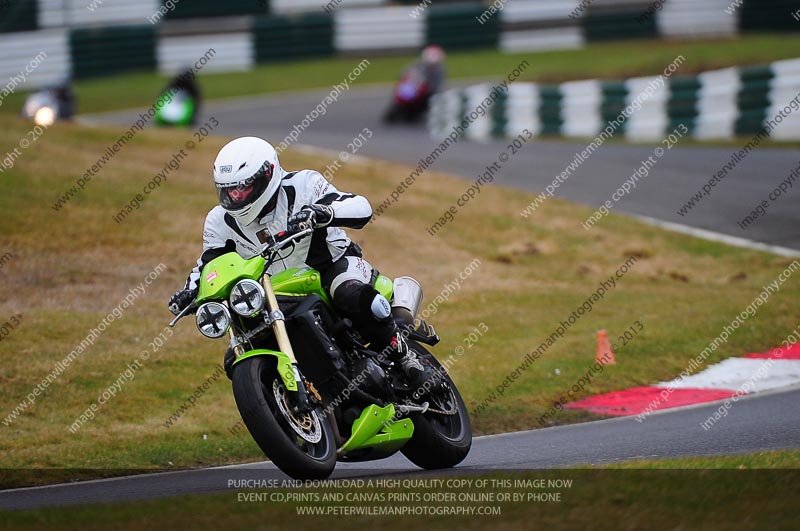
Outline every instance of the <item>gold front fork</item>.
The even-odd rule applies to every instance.
[[[270,275],[265,273],[262,279],[262,284],[264,288],[266,296],[266,307],[270,314],[270,316],[273,320],[273,330],[278,344],[279,350],[288,356],[292,364],[296,366],[297,362],[286,328],[282,312],[279,318],[275,318],[274,312],[280,312],[278,302],[272,285],[270,281]]]
[[[234,353],[237,358],[245,353],[245,347],[240,343],[236,343],[236,337],[232,325],[228,330],[229,336],[231,340],[231,344],[234,345],[233,350]]]

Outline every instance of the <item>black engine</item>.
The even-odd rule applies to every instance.
[[[353,367],[354,381],[360,389],[369,394],[375,396],[386,396],[389,391],[389,386],[386,374],[382,368],[374,361],[370,358],[364,357],[355,361]]]

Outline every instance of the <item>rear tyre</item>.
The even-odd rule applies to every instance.
[[[243,360],[233,368],[233,390],[236,403],[243,420],[253,438],[269,459],[286,474],[296,479],[325,479],[332,473],[336,462],[336,448],[331,429],[326,418],[318,408],[302,415],[292,412],[291,397],[277,372],[275,359],[264,355]]]
[[[430,363],[444,381],[444,388],[430,393],[423,399],[429,402],[431,408],[446,411],[457,411],[452,415],[443,415],[438,413],[428,412],[413,419],[415,428],[413,436],[400,451],[413,463],[424,469],[436,469],[453,467],[462,461],[467,455],[471,447],[472,437],[471,425],[467,409],[459,392],[449,375],[434,356],[416,342],[409,341],[408,344],[424,362]]]
[[[402,112],[397,105],[393,104],[385,111],[383,118],[384,123],[391,124],[397,122],[401,118]]]

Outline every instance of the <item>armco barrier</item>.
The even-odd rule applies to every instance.
[[[257,18],[253,27],[253,34],[255,53],[257,62],[265,62],[284,59],[332,55],[334,51],[333,44],[333,21],[330,15],[322,13],[291,16],[276,16]]]
[[[41,53],[45,54],[44,58],[26,78],[24,87],[38,86],[54,84],[64,80],[69,74],[71,69],[71,61],[69,51],[69,33],[65,28],[59,29],[43,30],[10,34],[0,34],[0,64],[0,71],[3,75],[1,79],[0,86],[5,86],[12,76],[16,77],[27,66]]]
[[[653,38],[659,36],[656,24],[657,17],[640,18],[646,11],[651,1],[610,6],[607,10],[596,7],[594,3],[587,9],[587,14],[582,18],[585,35],[588,41]]]
[[[425,42],[430,43],[436,43],[447,49],[490,48],[498,47],[500,18],[496,16],[487,17],[481,25],[477,19],[484,14],[485,6],[481,4],[458,4],[441,6],[431,5],[428,9]]]
[[[186,69],[192,65],[210,49],[214,50],[213,60],[207,62],[203,67],[203,73],[239,71],[249,71],[255,63],[255,54],[252,39],[249,32],[233,32],[207,35],[179,35],[162,37],[159,41],[157,49],[158,70],[164,74],[169,74]]]
[[[510,83],[506,93],[493,104],[485,118],[476,121],[464,132],[468,138],[515,137],[525,128],[537,135],[548,135],[589,138],[596,136],[621,114],[623,110],[638,101],[639,108],[617,123],[613,133],[634,141],[658,140],[680,125],[686,126],[692,136],[699,139],[727,138],[752,135],[760,131],[768,121],[772,120],[771,137],[778,140],[800,140],[800,107],[800,75],[800,58],[772,63],[767,66],[709,71],[696,76],[674,76],[661,82],[655,77],[634,78],[618,82],[590,80],[563,83],[559,85],[541,85],[533,83]],[[484,84],[439,94],[433,100],[428,124],[432,135],[438,137],[448,134],[489,92],[491,85]],[[649,86],[649,97],[640,97]]]
[[[73,73],[76,78],[82,78],[111,75],[129,71],[152,70],[156,69],[156,29],[154,25],[147,24],[138,26],[119,26],[111,28],[88,28],[73,30],[70,36],[70,45]]]
[[[360,51],[376,51],[417,50],[425,41],[425,17],[412,18],[412,8],[405,6],[389,7],[354,9],[337,9],[332,13],[335,30],[333,40],[335,50],[346,53]]]
[[[147,23],[147,19],[155,13],[161,5],[161,0],[142,0],[130,1],[108,0],[38,0],[39,11],[38,24],[39,28],[90,27],[124,25],[137,25]]]
[[[750,0],[744,2],[741,8],[741,29],[756,31],[772,31],[776,30],[797,31],[798,21],[792,16],[800,7],[797,0]]]
[[[0,32],[13,32],[34,30],[38,28],[38,19],[39,7],[37,2],[26,0],[5,0],[0,3]]]
[[[205,18],[244,15],[262,15],[269,12],[269,0],[181,0],[177,1],[173,0],[171,4],[175,7],[166,12],[165,19]],[[167,4],[166,0],[162,1],[162,5]]]

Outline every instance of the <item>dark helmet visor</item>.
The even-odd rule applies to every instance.
[[[259,198],[265,191],[268,187],[273,176],[273,165],[266,161],[259,170],[252,176],[239,182],[227,184],[216,184],[219,197],[219,203],[224,209],[233,211],[241,209],[251,204]]]

